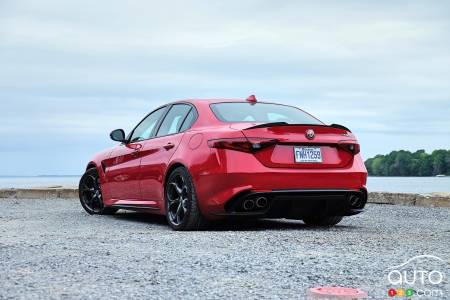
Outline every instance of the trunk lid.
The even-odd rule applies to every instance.
[[[330,168],[342,168],[346,166],[353,160],[354,154],[346,148],[350,144],[358,144],[353,134],[346,130],[323,125],[282,125],[276,124],[272,126],[269,124],[267,128],[262,125],[250,125],[247,123],[239,123],[230,126],[235,129],[240,129],[247,138],[266,138],[278,140],[275,144],[254,153],[255,157],[265,166],[275,168],[319,169]],[[312,151],[316,152],[320,150],[321,162],[295,162],[295,155],[297,155],[297,159],[307,151]],[[312,139],[307,137],[307,132],[314,131],[314,136]],[[303,154],[298,153],[303,151]],[[251,128],[255,126],[258,128]]]

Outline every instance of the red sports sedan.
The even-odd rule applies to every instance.
[[[299,219],[310,225],[321,226],[332,226],[341,221],[343,217],[358,214],[363,210],[367,200],[366,180],[367,172],[360,154],[360,146],[354,135],[346,127],[334,124],[327,125],[297,107],[257,101],[253,95],[245,100],[188,100],[176,102],[159,107],[146,116],[127,136],[122,129],[114,130],[110,135],[119,145],[98,154],[88,163],[86,172],[80,180],[79,193],[81,204],[89,214],[114,214],[118,209],[139,210],[166,215],[169,225],[176,230],[193,230],[203,228],[211,221],[225,218],[254,217]]]

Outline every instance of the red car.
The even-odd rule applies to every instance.
[[[211,221],[225,218],[242,217],[286,218],[303,220],[306,224],[320,226],[332,226],[341,221],[343,217],[358,214],[363,210],[367,200],[366,180],[367,172],[360,154],[360,147],[354,135],[344,126],[334,124],[326,125],[311,115],[295,107],[258,101],[253,95],[245,100],[188,100],[171,103],[158,108],[150,113],[126,136],[122,129],[114,130],[109,136],[120,145],[99,153],[88,163],[86,172],[80,180],[79,193],[81,204],[89,214],[112,214],[120,209],[139,210],[166,215],[169,225],[176,230],[191,230],[203,228]]]

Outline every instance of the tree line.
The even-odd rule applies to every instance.
[[[386,155],[378,155],[365,161],[365,165],[370,176],[423,176],[450,175],[450,150],[436,150],[429,154],[424,151],[426,150],[419,150],[413,153],[409,151],[402,150],[398,151],[393,151]]]

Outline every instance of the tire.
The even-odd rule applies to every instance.
[[[185,167],[178,167],[170,173],[165,185],[165,203],[166,217],[169,225],[173,230],[180,231],[199,230],[207,228],[208,222],[202,215],[198,205],[195,188],[191,176]]]
[[[330,227],[335,225],[339,223],[344,218],[341,216],[330,216],[328,217],[312,217],[304,218],[303,221],[306,225],[313,226]]]
[[[99,176],[96,168],[89,168],[81,178],[79,184],[79,196],[80,202],[85,211],[91,215],[95,214],[104,215],[111,215],[115,213],[118,209],[110,207],[105,207],[102,199],[101,188],[99,180]]]

